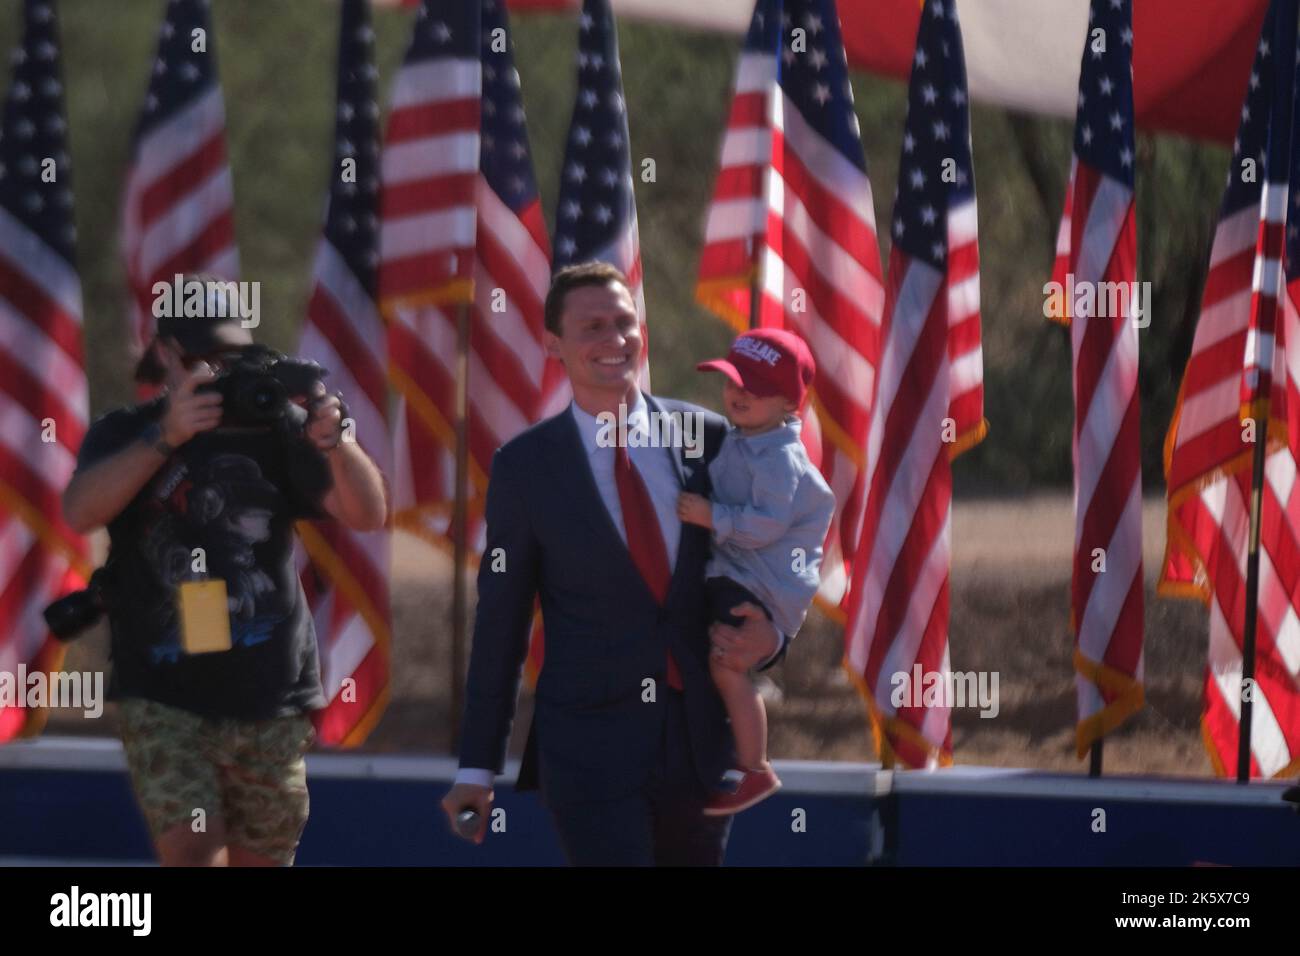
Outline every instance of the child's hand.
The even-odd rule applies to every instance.
[[[677,507],[678,516],[684,522],[712,529],[712,506],[708,499],[700,495],[683,491],[679,496]]]

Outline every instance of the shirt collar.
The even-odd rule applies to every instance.
[[[728,431],[728,440],[735,440],[744,442],[751,450],[758,451],[789,444],[800,440],[802,423],[797,415],[787,415],[783,424],[767,432],[756,435],[746,435],[737,428],[733,427]]]
[[[584,447],[591,458],[603,447],[611,447],[610,440],[616,437],[618,425],[617,418],[610,424],[582,410],[575,401],[571,401],[570,408]],[[636,390],[634,403],[627,410],[625,420],[629,430],[637,430],[648,431],[648,406],[642,391]]]

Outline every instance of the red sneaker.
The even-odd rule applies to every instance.
[[[766,765],[761,769],[743,771],[737,770],[728,771],[723,789],[716,792],[705,806],[703,813],[709,816],[722,816],[734,814],[752,807],[780,789],[782,783],[770,766]]]

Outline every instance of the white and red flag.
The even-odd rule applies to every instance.
[[[158,281],[173,282],[176,274],[204,272],[228,279],[238,279],[239,265],[233,226],[233,188],[227,157],[224,102],[218,78],[214,37],[209,18],[209,0],[169,0],[159,34],[156,55],[142,111],[137,123],[125,187],[122,220],[122,244],[131,301],[130,340],[136,355],[148,344],[156,328],[153,286]]]
[[[457,364],[457,310],[473,301],[474,248],[476,227],[475,198],[479,162],[481,78],[478,4],[461,0],[445,3],[427,0],[418,9],[406,55],[392,87],[390,111],[382,156],[379,295],[388,330],[389,375],[398,397],[393,419],[394,453],[393,488],[396,524],[437,542],[449,527],[455,480],[455,407]]]
[[[474,300],[471,312],[468,372],[468,447],[472,473],[481,479],[471,485],[469,497],[469,540],[472,554],[481,554],[486,484],[494,451],[529,425],[568,400],[567,380],[558,361],[548,358],[543,345],[543,308],[550,281],[550,247],[531,158],[518,72],[515,68],[505,5],[501,0],[481,0],[481,67],[482,71],[481,150],[475,189],[477,224],[474,253]]]
[[[645,345],[639,387],[649,392],[649,340],[643,291],[643,277],[626,105],[623,91],[616,22],[608,0],[583,0],[579,19],[577,87],[562,167],[555,226],[554,269],[590,261],[608,261],[627,276],[640,318]],[[566,389],[548,411],[568,393]]]
[[[1267,777],[1293,775],[1300,766],[1300,497],[1296,463],[1295,393],[1300,371],[1300,328],[1295,307],[1300,294],[1300,229],[1287,216],[1299,198],[1294,120],[1297,16],[1295,0],[1278,0],[1271,4],[1259,38],[1219,216],[1195,338],[1165,446],[1168,517],[1167,549],[1159,587],[1162,594],[1196,597],[1208,606],[1210,639],[1201,730],[1212,764],[1220,775],[1232,774],[1237,762],[1241,705],[1246,692],[1252,696],[1250,775]],[[1254,441],[1267,441],[1260,509],[1258,607],[1254,685],[1242,686]],[[1266,434],[1255,434],[1254,415],[1267,422]]]
[[[345,422],[345,440],[355,440],[386,474],[391,465],[385,330],[377,306],[379,167],[379,112],[368,0],[341,0],[334,148],[330,163],[330,189],[322,237],[315,258],[312,286],[298,354],[326,367],[328,389],[342,393],[350,420]],[[327,706],[314,715],[319,741],[328,746],[354,746],[363,742],[383,714],[388,699],[391,620],[389,593],[390,532],[356,532],[335,521],[299,522],[298,531],[307,559],[302,570],[303,589],[313,616]]]
[[[426,3],[417,14],[412,43],[397,83],[385,150],[381,298],[389,324],[390,369],[399,397],[395,420],[395,491],[398,525],[440,545],[449,536],[454,495],[458,308],[469,308],[469,340],[467,356],[468,536],[471,553],[481,549],[486,484],[493,452],[563,398],[563,372],[542,347],[543,306],[550,279],[550,251],[531,159],[518,73],[515,68],[505,7],[499,0],[457,0],[453,3]]]
[[[12,77],[4,103],[0,144],[0,672],[16,680],[18,707],[0,700],[0,742],[40,731],[45,711],[25,708],[28,684],[15,679],[20,673],[54,672],[60,668],[64,646],[50,637],[41,612],[49,602],[83,585],[89,573],[87,545],[62,519],[61,495],[74,470],[76,454],[87,426],[88,403],[83,354],[81,289],[75,262],[75,233],[57,15],[50,0],[25,0],[23,39],[14,52]]]
[[[1072,166],[1056,248],[1053,317],[1070,327],[1073,357],[1075,500],[1075,529],[1071,599],[1078,716],[1076,739],[1078,757],[1141,707],[1143,702],[1143,608],[1141,446],[1138,374],[1139,299],[1137,295],[1134,190],[1135,141],[1132,70],[1133,37],[1131,0],[1093,0],[1081,67]]]
[[[963,50],[955,0],[926,0],[917,34],[894,213],[878,376],[866,453],[868,496],[862,536],[856,553],[844,663],[866,699],[882,764],[920,767],[951,763],[950,677],[948,632],[951,543],[951,460],[984,437],[977,218]]]
[[[739,332],[754,324],[792,329],[806,340],[818,366],[805,419],[804,443],[836,495],[837,508],[826,540],[818,600],[822,607],[841,619],[865,505],[865,448],[878,360],[884,294],[872,196],[834,0],[758,0],[738,66],[734,96],[722,145],[720,170],[708,215],[696,297]]]

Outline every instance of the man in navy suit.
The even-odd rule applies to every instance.
[[[486,504],[487,540],[478,578],[478,600],[457,779],[441,804],[451,820],[466,808],[478,811],[480,843],[490,817],[494,778],[503,768],[536,597],[540,596],[545,634],[545,657],[535,694],[535,712],[516,789],[539,788],[572,865],[721,865],[731,817],[704,816],[704,804],[733,758],[725,710],[709,675],[708,653],[735,667],[769,666],[781,657],[788,641],[755,604],[736,609],[743,626],[710,625],[703,578],[711,540],[705,528],[679,522],[675,505],[682,490],[709,495],[708,465],[724,436],[725,420],[702,408],[641,393],[637,381],[645,346],[628,282],[620,271],[604,263],[587,263],[557,272],[545,304],[546,347],[566,368],[574,398],[568,410],[527,430],[498,449],[493,462]],[[702,425],[702,445],[666,447],[649,440],[620,441],[611,419],[656,436],[655,422],[674,412]]]

